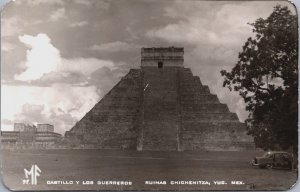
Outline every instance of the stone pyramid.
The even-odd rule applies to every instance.
[[[178,151],[191,150],[235,150],[241,150],[254,149],[253,138],[247,135],[245,125],[239,121],[235,113],[230,112],[226,104],[221,104],[216,95],[210,93],[208,86],[202,84],[199,77],[193,75],[190,69],[183,66],[183,62],[184,48],[168,47],[170,48],[142,48],[141,53],[141,69],[132,69],[69,131],[65,135],[66,139],[71,147],[114,149],[155,150],[166,150]]]

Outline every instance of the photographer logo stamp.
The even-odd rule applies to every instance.
[[[41,172],[42,172],[38,166],[36,165],[32,165],[30,170],[29,171],[26,169],[24,169],[25,177],[27,179],[23,179],[23,184],[26,184],[37,185],[37,177],[40,176]]]

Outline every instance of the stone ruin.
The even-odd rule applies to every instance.
[[[215,151],[219,150],[234,151],[254,149],[254,145],[253,138],[247,135],[245,124],[241,123],[235,113],[230,112],[226,104],[221,104],[216,94],[211,94],[208,86],[202,84],[199,77],[193,75],[190,69],[183,66],[184,57],[184,48],[168,47],[170,48],[141,48],[141,69],[132,69],[69,131],[66,132],[65,136],[68,142],[71,147],[113,149],[153,150],[172,151],[199,150]]]

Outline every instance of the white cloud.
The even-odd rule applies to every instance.
[[[87,25],[89,23],[86,21],[78,21],[80,22],[75,22],[70,24],[70,27],[82,27]]]
[[[88,76],[89,75],[93,72],[100,68],[105,67],[109,67],[107,68],[113,69],[115,68],[115,64],[111,61],[106,60],[102,60],[95,58],[74,58],[72,59],[63,59],[62,65],[60,66],[59,71],[66,72],[78,72],[83,73],[83,74]]]
[[[103,67],[107,67],[111,69],[115,69],[115,64],[111,61],[94,58],[74,58],[66,59],[61,57],[60,52],[57,48],[52,45],[49,37],[45,34],[39,34],[36,36],[24,35],[19,37],[20,42],[24,43],[28,47],[26,59],[25,63],[26,69],[23,73],[14,76],[16,80],[24,81],[28,81],[40,79],[43,76],[52,72],[62,73],[67,72],[76,72],[81,73],[85,75],[89,75],[98,69]]]
[[[49,37],[45,34],[38,34],[37,36],[33,36],[27,35],[19,36],[19,40],[30,48],[27,51],[25,66],[27,67],[26,71],[20,74],[15,76],[15,79],[25,81],[31,80],[35,80],[41,78],[43,75],[52,71],[56,71],[58,65],[61,65],[61,59],[59,50],[52,45]]]
[[[91,50],[103,52],[114,52],[127,51],[138,50],[141,46],[134,44],[118,41],[114,42],[112,42],[98,45],[94,45],[89,48]]]
[[[66,18],[65,8],[60,8],[58,9],[53,12],[52,13],[50,16],[50,21],[58,21],[58,20]]]
[[[1,120],[9,120],[13,122],[18,121],[34,120],[36,118],[36,122],[40,122],[42,120],[47,120],[55,125],[59,125],[61,127],[56,127],[56,131],[63,132],[71,128],[75,124],[64,124],[62,119],[68,115],[75,121],[79,120],[86,112],[90,110],[99,99],[96,88],[95,86],[83,87],[76,87],[65,84],[57,84],[50,87],[21,86],[2,85],[1,98]],[[39,106],[41,116],[37,118],[31,112],[33,108]]]

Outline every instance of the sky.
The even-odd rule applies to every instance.
[[[219,74],[222,69],[230,70],[237,63],[238,55],[247,39],[253,35],[252,28],[248,23],[252,23],[259,18],[267,18],[271,13],[275,5],[287,6],[295,13],[293,5],[284,1],[208,1],[186,0],[78,0],[15,0],[7,4],[1,11],[1,130],[13,130],[13,123],[20,122],[32,124],[43,123],[49,123],[55,125],[55,131],[62,134],[73,127],[130,69],[140,67],[140,47],[163,47],[176,46],[185,48],[184,66],[192,69],[193,74],[200,77],[202,84],[208,85],[212,93],[217,95],[221,102],[227,104],[231,112],[236,112],[241,122],[248,118],[243,99],[235,92],[231,92],[226,88],[222,87],[223,77]]]

